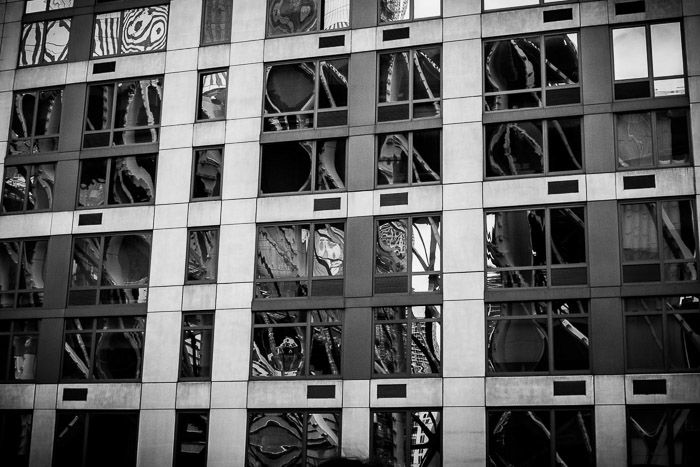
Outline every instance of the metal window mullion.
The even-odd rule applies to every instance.
[[[311,168],[311,185],[308,192],[315,193],[316,191],[316,180],[317,150],[317,146],[318,140],[312,140]]]
[[[415,65],[414,61],[415,49],[411,49],[406,52],[408,57],[409,88],[408,91],[409,116],[409,120],[413,120],[414,88],[414,81]]]
[[[87,380],[95,380],[94,373],[94,365],[95,357],[97,342],[97,338],[98,332],[96,327],[97,323],[97,318],[91,318],[92,322],[92,326],[91,333],[92,338],[90,355],[90,359],[88,369],[88,373]]]
[[[663,284],[666,280],[664,266],[666,262],[663,245],[663,218],[662,213],[663,205],[663,201],[656,200],[652,202],[655,206],[655,211],[657,234],[658,262],[660,269],[660,276]]]
[[[307,271],[306,271],[308,286],[308,296],[310,297],[312,294],[312,282],[313,266],[315,251],[315,238],[316,224],[312,222],[309,225],[309,235],[306,255],[307,257]],[[308,322],[308,316],[307,318],[307,324]]]
[[[110,125],[109,132],[110,136],[109,143],[109,147],[112,147],[113,140],[117,108],[118,96],[118,85],[119,81],[115,81],[117,82],[112,83],[113,94],[112,105],[110,120]]]
[[[413,186],[413,157],[414,131],[408,131],[408,152],[407,156],[408,160],[408,169],[407,180],[406,182],[408,186]]]
[[[320,74],[321,70],[320,59],[314,61],[315,68],[314,85],[314,103],[313,116],[314,114],[313,123],[313,129],[318,127],[319,99],[320,87]]]
[[[101,234],[100,239],[100,259],[99,264],[97,284],[96,303],[99,303],[100,293],[102,286],[101,282],[102,280],[104,262],[105,248],[105,244],[106,236]]]
[[[647,71],[648,75],[647,80],[649,87],[651,98],[655,97],[654,86],[654,79],[653,60],[651,54],[652,47],[651,43],[651,39],[650,24],[644,25],[645,35],[646,51]]]
[[[33,147],[36,134],[36,123],[38,116],[38,112],[40,91],[34,91],[35,100],[34,104],[33,113],[30,131],[29,137],[30,141],[30,154]]]
[[[549,354],[548,369],[547,371],[551,374],[555,371],[554,364],[554,348],[553,335],[554,337],[553,323],[554,317],[553,319],[552,301],[548,301],[547,304],[547,344]]]
[[[412,265],[412,258],[413,254],[412,249],[412,240],[413,216],[406,216],[406,252],[407,250],[406,259],[407,262],[406,267],[406,273],[408,284],[408,294],[412,293],[411,287],[412,283],[413,276]]]
[[[540,81],[539,86],[541,90],[541,105],[538,107],[546,107],[547,105],[546,99],[548,86],[546,84],[546,56],[544,34],[540,34],[538,37],[540,44],[540,55],[539,59],[540,63]]]
[[[89,423],[91,412],[86,412],[88,413],[83,413],[77,416],[83,415],[84,428],[84,432],[82,450],[81,467],[86,467],[87,452],[89,436]]]
[[[552,243],[551,234],[551,218],[550,214],[551,208],[547,207],[545,211],[545,269],[547,276],[547,283],[546,287],[552,287],[552,268],[551,247]],[[534,268],[533,273],[537,269],[539,268]],[[533,282],[534,280],[534,274],[533,276]]]
[[[306,466],[307,451],[308,445],[307,447],[308,438],[307,440],[308,434],[308,427],[310,411],[312,409],[305,409],[300,411],[302,415],[302,421],[303,419],[302,428],[303,432],[302,433],[302,465]]]
[[[658,138],[657,129],[657,118],[655,109],[649,111],[651,126],[652,138],[652,168],[658,167],[659,161],[659,150],[657,142],[657,136]]]
[[[549,161],[550,157],[549,150],[548,138],[549,128],[549,119],[541,119],[542,130],[542,134],[543,142],[542,140],[543,156],[543,173],[546,177],[550,175],[549,170]]]

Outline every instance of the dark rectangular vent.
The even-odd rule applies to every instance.
[[[317,115],[317,127],[329,127],[347,125],[347,117],[348,113],[347,110],[338,110],[340,111],[335,111],[319,112]]]
[[[345,35],[336,35],[334,36],[327,36],[319,38],[319,48],[323,48],[343,46],[345,45]]]
[[[111,61],[109,62],[95,63],[93,66],[93,74],[97,74],[104,73],[114,72],[116,68],[116,61]]]
[[[645,1],[643,0],[629,2],[619,3],[615,3],[615,15],[623,15],[639,13],[645,13]]]
[[[341,200],[338,196],[337,198],[330,198],[314,199],[314,211],[335,210],[340,208],[341,204]]]
[[[648,81],[642,81],[638,82],[627,82],[615,84],[614,88],[615,90],[615,99],[620,100],[640,98],[646,98],[650,97],[650,87]]]
[[[307,388],[307,399],[331,399],[335,398],[335,385],[308,385]]]
[[[94,305],[96,300],[96,290],[72,290],[69,294],[68,305],[73,306]]]
[[[561,286],[584,285],[588,283],[587,268],[585,267],[581,267],[577,268],[552,268],[551,273],[551,286]]]
[[[579,104],[581,100],[580,93],[580,88],[576,87],[571,88],[555,89],[546,91],[546,100],[547,106]]]
[[[407,280],[406,276],[391,276],[381,277],[381,276],[375,278],[374,292],[378,294],[389,293],[405,293],[408,291]]]
[[[379,384],[377,387],[377,398],[406,398],[406,384]]]
[[[102,222],[102,213],[93,213],[91,214],[79,214],[78,226],[89,225],[100,225]]]
[[[572,8],[563,8],[565,9],[548,10],[543,12],[543,22],[552,22],[569,20],[573,20],[573,12]]]
[[[88,388],[63,388],[63,401],[87,401]]]
[[[565,396],[586,395],[586,381],[554,381],[553,386],[553,390],[554,396]]]
[[[402,27],[404,28],[388,29],[383,31],[383,41],[388,41],[404,39],[408,39],[410,36],[410,27]]]
[[[399,193],[380,194],[380,206],[387,206],[408,205],[408,192],[403,192]]]
[[[638,189],[651,188],[655,188],[655,174],[650,175],[632,176],[623,176],[623,185],[625,190]]]
[[[326,280],[314,280],[312,284],[311,296],[342,296],[343,294],[344,283],[342,279],[330,279]]]
[[[410,112],[409,104],[400,104],[396,105],[379,106],[377,114],[378,121],[382,122],[386,121],[407,120],[409,117],[409,110]]]
[[[659,264],[643,264],[641,265],[627,265],[623,266],[623,282],[628,283],[653,282],[661,281],[660,268]]]
[[[633,394],[638,395],[662,395],[667,394],[666,379],[655,379],[653,380],[633,380]]]
[[[579,187],[578,180],[565,180],[563,181],[554,181],[548,183],[548,194],[553,195],[551,194],[579,193]]]

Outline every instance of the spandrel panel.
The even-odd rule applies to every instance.
[[[632,113],[630,114],[620,114],[616,116],[616,131],[618,162],[618,166],[627,168],[653,166],[653,144],[652,121],[652,114],[646,113]]]
[[[266,144],[262,146],[261,169],[261,193],[269,193],[302,192],[311,190],[312,178],[312,161],[314,145],[312,141],[296,141],[290,142]]]
[[[259,228],[258,233],[257,262],[256,273],[257,278],[285,278],[306,277],[308,273],[307,263],[310,231],[309,224],[300,224],[296,225],[274,226],[264,226]]]
[[[503,8],[510,8],[522,6],[536,5],[539,4],[540,0],[484,0],[484,10],[496,9]]]
[[[330,413],[309,413],[306,426],[306,465],[311,466],[322,465],[326,461],[337,457],[340,453],[340,418],[338,414]]]
[[[411,331],[411,374],[434,374],[440,372],[441,338],[441,326],[439,322],[431,321],[413,321]]]
[[[546,266],[545,210],[529,210],[527,211],[506,211],[487,214],[487,258],[489,267]]]
[[[119,286],[147,285],[149,276],[149,265],[151,238],[150,234],[130,234],[105,237],[102,269],[102,285]]]
[[[46,22],[46,28],[45,49],[42,58],[42,63],[51,63],[65,61],[68,57],[68,46],[70,35],[71,19],[66,18],[58,20]]]
[[[435,99],[440,97],[441,93],[441,81],[440,77],[441,67],[441,53],[440,48],[434,48],[430,49],[417,49],[413,55],[413,97],[415,100],[422,99]]]
[[[687,109],[670,109],[656,112],[656,142],[658,150],[658,163],[662,166],[688,163],[690,159],[690,144],[688,120],[688,113]]]
[[[646,30],[644,26],[614,29],[612,35],[613,40],[614,76],[615,80],[622,80],[642,78],[646,78],[649,76],[647,64]]]
[[[311,337],[308,373],[313,376],[322,375],[339,375],[341,366],[341,354],[342,334],[340,326],[327,326],[317,327],[311,327]]]
[[[203,150],[197,150],[195,154],[195,161],[192,199],[209,198],[215,198],[221,196],[221,186],[223,162],[222,148],[211,148]]]
[[[545,46],[545,59],[546,85],[552,87],[557,86],[579,84],[579,71],[578,67],[579,63],[578,50],[578,34],[572,33],[566,34],[545,36],[544,40]]]
[[[551,431],[550,415],[548,411],[536,411],[491,411],[487,413],[488,421],[487,443],[489,447],[488,454],[490,465],[500,467],[505,467],[511,465],[524,465],[541,466],[550,465]]]
[[[304,448],[303,441],[306,428],[304,421],[306,416],[302,413],[289,412],[281,413],[269,413],[251,412],[248,416],[247,462],[249,466],[254,467],[294,465],[303,465]]]
[[[319,29],[319,18],[321,11],[321,2],[324,0],[268,0],[267,15],[267,32],[268,36],[273,36],[293,34],[314,31]]]
[[[542,121],[523,121],[485,125],[486,153],[486,175],[490,177],[544,173],[544,155]]]
[[[304,297],[308,295],[308,282],[304,281],[276,281],[271,282],[260,282],[256,283],[256,296],[260,298],[300,297]]]
[[[96,207],[105,205],[107,196],[107,171],[109,163],[109,159],[87,159],[82,161],[81,167],[78,200],[78,206],[85,207]]]
[[[375,260],[375,271],[378,273],[388,273],[405,272],[408,270],[407,231],[407,224],[406,219],[392,219],[388,220],[380,221],[377,226],[377,234]]]
[[[96,15],[94,27],[92,57],[98,57],[116,55],[119,51],[119,36],[121,28],[121,12],[114,12]]]
[[[269,66],[266,69],[265,102],[265,113],[270,114],[290,112],[314,111],[316,70],[314,62],[302,62],[292,64]]]
[[[315,189],[318,191],[345,189],[346,153],[346,139],[334,139],[328,140],[317,141],[316,146],[316,176]]]
[[[561,118],[546,121],[548,137],[548,172],[579,171],[583,169],[582,138],[581,125],[580,118]]]
[[[120,54],[126,54],[140,53],[163,50],[165,49],[167,33],[168,13],[168,5],[161,5],[127,10],[123,12],[123,21],[121,27],[121,33]]]
[[[409,52],[395,52],[397,53],[380,54],[379,63],[379,103],[408,101],[409,97],[409,84],[410,80],[409,69]]]
[[[409,162],[408,155],[410,151],[409,133],[395,133],[391,134],[380,135],[378,142],[379,147],[377,165],[377,185],[404,184],[408,182],[409,172]]]
[[[216,277],[218,256],[218,244],[219,232],[216,228],[215,230],[197,230],[189,232],[188,250],[187,281],[215,281]]]
[[[551,237],[551,260],[552,264],[574,264],[586,262],[586,239],[585,216],[584,207],[571,207],[573,208],[550,209]]]
[[[205,0],[204,9],[204,20],[202,28],[202,45],[213,44],[229,41],[231,34],[232,2],[228,0]]]
[[[2,212],[19,212],[25,209],[25,201],[27,196],[28,182],[28,178],[31,170],[31,166],[11,166],[5,168],[2,191]]]
[[[694,260],[696,256],[696,220],[693,208],[689,200],[679,200],[677,201],[665,201],[661,203],[661,217],[663,237],[663,253],[664,259],[675,259]]]
[[[426,131],[418,131],[413,133],[412,176],[412,183],[419,183],[436,182],[440,180],[441,168],[441,139],[439,130],[428,130]]]
[[[132,204],[153,202],[155,194],[156,155],[142,156],[119,157],[111,159],[109,201],[109,205],[118,204]]]
[[[344,268],[344,224],[317,224],[314,235],[313,277],[336,276],[342,276]]]
[[[541,87],[541,72],[540,68],[541,58],[541,41],[539,36],[526,36],[486,43],[484,52],[485,62],[485,92],[499,92],[530,89]]]
[[[440,217],[422,217],[413,219],[412,228],[412,261],[411,270],[414,272],[437,271],[441,271],[441,250],[440,221]]]
[[[205,73],[200,76],[199,90],[200,92],[199,101],[199,106],[197,118],[200,120],[221,119],[226,117],[227,90],[228,82],[228,72]]]
[[[520,372],[547,371],[549,367],[549,360],[547,323],[545,319],[520,319],[516,320],[507,320],[489,321],[487,334],[488,338],[488,361],[490,370],[498,372]]]
[[[397,323],[387,323],[375,326],[374,353],[374,374],[386,374],[405,373],[408,371],[407,364],[409,348],[408,347],[408,325]]]
[[[348,59],[335,59],[337,60],[319,61],[320,72],[318,105],[319,109],[327,109],[339,107],[346,107],[348,104]]]

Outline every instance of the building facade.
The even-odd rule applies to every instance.
[[[700,465],[700,283],[698,279],[698,191],[700,130],[700,1],[684,0],[2,0],[0,59],[0,170],[3,174],[0,222],[0,457],[11,466],[163,466],[317,465],[337,455],[376,459],[384,466],[543,466]]]

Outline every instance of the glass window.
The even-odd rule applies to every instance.
[[[252,378],[275,377],[318,377],[329,376],[338,378],[341,372],[342,322],[343,317],[342,310],[332,309],[305,310],[262,312],[253,312],[253,336],[251,362],[251,374]]]
[[[260,190],[262,194],[313,192],[341,190],[345,190],[346,168],[346,138],[337,139],[292,141],[277,143],[262,144],[261,149],[261,167]]]
[[[404,218],[394,218],[380,219],[376,223],[375,262],[375,293],[383,293],[436,292],[441,291],[441,220],[439,216],[429,215]]]
[[[267,37],[277,36],[346,28],[350,27],[350,0],[268,0],[267,8]]]
[[[151,155],[127,156],[108,158],[84,159],[80,161],[80,174],[77,207],[95,208],[116,205],[139,204],[154,203],[155,191],[156,167],[156,154]]]
[[[162,78],[156,77],[106,83],[88,86],[85,128],[83,140],[83,147],[87,148],[100,147],[110,147],[146,143],[158,143],[163,88]]]
[[[71,22],[71,18],[63,18],[59,19],[23,24],[21,34],[18,67],[22,67],[34,65],[43,65],[65,61],[68,59]]]
[[[56,427],[54,433],[54,440],[53,467],[71,466],[76,467],[89,467],[93,466],[108,467],[136,467],[139,420],[139,411],[72,411],[58,410],[56,414]]]
[[[700,439],[700,406],[696,405],[678,406],[627,406],[627,429],[628,465],[633,467],[654,465],[663,466],[691,466],[700,464],[700,451],[697,440]]]
[[[486,177],[498,177],[532,175],[552,175],[573,172],[581,172],[583,168],[583,159],[581,117],[506,122],[485,125],[485,143]]]
[[[214,312],[194,312],[192,313],[183,313],[182,342],[180,360],[180,379],[209,379],[211,375],[213,339]]]
[[[25,14],[54,10],[73,7],[73,0],[27,0],[25,6]]]
[[[26,239],[24,240],[4,240],[0,242],[0,308],[16,308],[39,307],[43,306],[44,300],[44,293],[48,239]]]
[[[650,112],[616,114],[616,143],[618,167],[634,169],[642,168],[687,165],[690,161],[690,134],[688,112],[688,108],[658,110]]]
[[[371,451],[380,465],[389,467],[414,466],[436,467],[442,465],[441,458],[442,442],[441,438],[442,424],[442,416],[441,409],[416,409],[385,411],[371,411]]]
[[[191,200],[206,200],[217,199],[221,197],[221,188],[223,169],[223,147],[213,147],[209,148],[194,149],[194,156],[193,179],[192,185]]]
[[[32,429],[32,411],[4,410],[0,412],[0,451],[4,463],[9,466],[16,467],[29,467],[31,433]]]
[[[217,273],[219,234],[219,228],[198,228],[196,229],[189,229],[188,234],[187,266],[186,283],[216,282]]]
[[[441,0],[380,0],[379,5],[379,22],[383,23],[415,20],[434,17],[439,17],[441,14]]]
[[[319,296],[343,296],[344,244],[345,226],[343,222],[328,222],[330,223],[266,225],[258,227],[256,262],[256,298],[264,298]]]
[[[486,303],[486,317],[488,371],[493,374],[502,373],[540,372],[545,373],[580,372],[590,369],[589,355],[590,349],[588,308],[587,302],[579,300],[563,300],[559,301]]]
[[[37,351],[39,335],[39,320],[0,320],[0,381],[14,382],[31,381],[35,379],[37,358]]]
[[[348,85],[348,66],[349,62],[347,58],[332,58],[330,59],[270,65],[265,66],[264,114],[263,131],[281,131],[347,125]]]
[[[377,186],[392,185],[414,185],[439,182],[441,177],[441,130],[437,129],[418,131],[383,134],[378,136],[377,163]]]
[[[209,411],[177,411],[176,416],[176,426],[175,451],[173,467],[205,467],[207,463],[208,431]]]
[[[151,243],[151,233],[137,232],[130,233],[86,236],[80,236],[73,239],[70,288],[68,302],[69,306],[108,304],[146,303],[148,286]]]
[[[92,54],[92,58],[144,53],[165,50],[166,44],[169,5],[159,5],[100,14],[96,14],[94,28]]]
[[[567,2],[576,2],[579,0],[483,0],[484,4],[484,11],[488,10],[499,9],[513,8],[545,4]]]
[[[486,248],[487,265],[486,278],[488,288],[538,287],[584,285],[588,283],[585,208],[581,206],[538,208],[491,212],[486,214],[487,243]]]
[[[204,0],[203,5],[203,18],[201,42],[201,46],[229,42],[231,37],[232,15],[232,0]]]
[[[381,307],[373,309],[374,325],[374,361],[373,372],[374,376],[381,375],[404,376],[423,376],[431,374],[439,374],[441,370],[441,305],[427,305],[425,306],[403,306]]]
[[[578,32],[570,32],[548,35],[533,35],[484,42],[484,53],[485,111],[505,110],[579,103],[581,98],[580,93]]]
[[[65,318],[64,348],[61,377],[65,380],[140,380],[141,374],[145,326],[146,322],[145,316],[116,316],[103,318]]]
[[[441,47],[435,47],[427,48],[386,53],[379,53],[378,118],[380,122],[387,121],[415,119],[441,116]]]
[[[629,283],[640,282],[664,282],[693,281],[697,280],[696,228],[697,224],[693,200],[663,200],[620,204],[620,211],[623,275],[623,282]]]
[[[651,297],[628,298],[624,300],[627,369],[631,371],[673,371],[696,370],[700,367],[700,308],[700,296],[681,296]]]
[[[319,411],[294,410],[285,412],[267,412],[251,411],[248,415],[247,465],[259,467],[277,465],[287,465],[314,466],[321,465],[327,460],[340,455],[341,428],[340,411],[327,410]]]
[[[487,446],[488,464],[496,466],[518,465],[547,466],[559,465],[578,466],[594,466],[596,457],[595,446],[595,432],[592,409],[567,407],[554,409],[541,408],[523,409],[487,409]]]
[[[15,92],[12,101],[12,113],[8,146],[8,155],[34,154],[58,151],[63,92],[63,89],[46,89]]]
[[[217,120],[226,118],[227,89],[228,83],[228,71],[222,70],[208,72],[203,72],[199,74],[199,83],[198,106],[197,120]]]
[[[615,89],[615,99],[622,99],[660,97],[686,94],[683,54],[683,40],[680,22],[651,24],[612,29]]]
[[[47,163],[49,164],[5,166],[2,189],[2,200],[1,213],[34,212],[51,210],[53,200],[56,170],[56,163]]]

